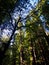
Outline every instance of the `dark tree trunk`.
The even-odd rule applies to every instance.
[[[36,65],[36,61],[35,52],[34,46],[33,42],[34,44],[32,37],[31,40],[31,47],[32,59],[32,65]]]
[[[39,45],[42,51],[42,54],[45,60],[45,64],[48,65],[48,60],[46,54],[46,52],[43,45],[40,38],[39,40],[38,38]]]
[[[11,41],[14,34],[16,30],[17,25],[21,18],[20,17],[17,23],[15,23],[15,26],[11,36],[9,41],[7,43],[3,43],[4,45],[4,50],[0,50],[0,65],[2,65],[2,62],[5,57],[5,54],[9,47],[10,43],[10,41]]]

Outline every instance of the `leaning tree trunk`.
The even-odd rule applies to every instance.
[[[21,18],[20,17],[17,23],[15,23],[15,26],[11,36],[9,41],[7,43],[3,43],[4,45],[4,49],[2,49],[4,50],[0,49],[0,65],[2,65],[3,59],[5,58],[5,54],[8,49],[13,36],[16,30],[16,28],[18,24],[18,22],[19,22]]]

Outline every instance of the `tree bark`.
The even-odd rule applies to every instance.
[[[31,37],[31,47],[32,59],[32,65],[36,65],[36,60],[35,49],[34,45],[32,40],[33,40]]]
[[[38,39],[39,45],[42,51],[42,54],[45,60],[45,64],[48,65],[48,60],[46,54],[46,52],[44,48],[43,44],[42,44],[40,39]]]

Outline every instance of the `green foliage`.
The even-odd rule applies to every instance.
[[[17,32],[15,36],[15,40],[13,44],[12,42],[12,45],[10,45],[8,50],[5,54],[6,57],[3,59],[3,64],[8,65],[36,65],[34,64],[38,65],[39,62],[39,65],[47,65],[47,64],[49,61],[49,53],[48,55],[49,51],[49,42],[48,44],[47,40],[45,36],[47,35],[45,35],[45,31],[42,26],[41,22],[43,21],[40,20],[40,16],[43,15],[45,16],[45,13],[47,15],[45,11],[45,5],[46,6],[47,8],[47,10],[49,6],[47,4],[47,6],[45,4],[46,2],[46,0],[41,0],[38,4],[36,8],[32,11],[30,13],[26,19],[25,26],[23,26],[23,24],[20,20],[18,23],[18,27],[16,29]],[[9,0],[10,2],[11,5],[11,1]],[[6,63],[8,63],[9,61],[9,64]],[[7,62],[6,61],[7,59]]]
[[[49,1],[47,0],[46,1],[43,7],[42,8],[43,13],[42,11],[42,13],[48,21],[49,19],[49,4],[48,3]]]
[[[4,16],[9,16],[9,13],[13,10],[14,6],[17,1],[18,0],[11,0],[13,1],[9,0],[7,0],[3,1],[5,0],[0,0],[0,23],[2,23],[2,20],[6,17]]]

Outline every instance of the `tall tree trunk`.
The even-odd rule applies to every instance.
[[[41,39],[38,39],[39,45],[42,51],[42,54],[45,60],[45,64],[48,65],[48,61],[46,60],[48,60],[46,55],[46,51],[45,50],[42,43],[41,44]]]
[[[36,44],[32,41],[33,39],[31,37],[31,47],[32,59],[32,65],[36,65],[36,60],[35,49],[34,44]]]
[[[22,40],[22,32],[21,34],[22,29],[20,29],[20,65],[23,65],[23,51]]]
[[[23,49],[21,45],[20,54],[20,65],[23,65]]]

